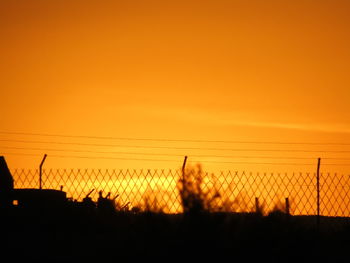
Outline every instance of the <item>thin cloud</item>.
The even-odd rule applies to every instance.
[[[235,126],[247,126],[251,127],[270,128],[286,129],[306,131],[315,132],[339,133],[350,133],[350,127],[346,125],[338,124],[312,124],[290,123],[286,123],[268,122],[238,121],[234,121],[229,124]]]
[[[264,121],[262,116],[258,116],[259,121],[252,120],[252,113],[247,113],[242,111],[232,112],[219,112],[202,110],[191,108],[162,107],[160,110],[157,106],[143,107],[141,105],[135,106],[135,105],[127,110],[134,111],[134,113],[140,114],[152,117],[171,119],[178,122],[185,122],[199,125],[222,126],[228,127],[232,126],[261,128],[282,129],[295,130],[311,132],[336,133],[343,133],[350,134],[350,125],[339,123],[315,123],[281,122]]]

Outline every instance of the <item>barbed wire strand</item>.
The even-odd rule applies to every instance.
[[[98,157],[96,156],[81,156],[61,155],[50,155],[50,157],[63,158],[69,158],[90,159],[105,159],[116,160],[137,161],[149,161],[170,162],[181,162],[181,160],[174,160],[156,159],[134,158],[109,157],[103,156]],[[316,165],[313,163],[279,163],[251,162],[233,162],[202,160],[194,159],[193,162],[208,163],[215,163],[236,164],[242,164],[263,165],[295,165],[293,166],[302,165]],[[39,154],[15,153],[3,152],[0,154],[5,155],[5,154],[12,155],[34,156],[42,156]],[[323,163],[323,165],[342,166],[350,166],[350,164],[343,164],[327,163]]]

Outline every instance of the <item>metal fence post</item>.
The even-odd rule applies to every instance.
[[[47,154],[45,154],[40,164],[39,169],[39,188],[41,191],[42,187],[42,167],[45,160],[47,156]]]
[[[320,182],[319,184],[320,176],[319,172],[320,170],[320,160],[322,159],[318,158],[317,173],[316,180],[317,178],[317,228],[319,228],[320,222]]]
[[[257,214],[260,213],[259,200],[257,196],[255,199],[255,211]]]
[[[189,157],[185,156],[184,159],[182,169],[183,174],[185,171],[185,170],[187,159]]]
[[[285,212],[288,217],[290,214],[290,208],[289,199],[287,196],[285,199]]]

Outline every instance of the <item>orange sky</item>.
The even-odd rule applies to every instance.
[[[266,142],[350,143],[350,66],[350,1],[342,1],[110,1],[64,0],[5,1],[0,2],[0,81],[1,97],[0,110],[1,132],[9,132],[126,138],[134,138]],[[156,141],[141,141],[24,135],[0,133],[0,150],[5,156],[11,168],[37,168],[44,153],[49,154],[44,167],[66,168],[179,168],[185,154],[192,160],[202,161],[204,169],[280,171],[314,171],[316,166],[237,164],[233,162],[316,163],[316,158],[340,158],[326,160],[322,163],[349,164],[350,153],[332,153],[328,151],[350,151],[350,145],[317,145],[208,143]],[[322,166],[324,170],[349,172],[350,166]],[[128,160],[122,159],[168,159],[176,162]],[[267,159],[258,157],[296,157],[313,159]],[[54,156],[104,157],[95,159],[49,157]],[[44,144],[43,141],[61,142],[74,144]],[[294,152],[288,150],[326,151],[322,153],[312,152]],[[10,155],[6,153],[33,154],[38,156]],[[258,149],[259,151],[232,151],[235,149]],[[264,152],[275,148],[280,152]],[[229,149],[214,151],[206,148]],[[209,157],[190,157],[194,155],[204,155]],[[129,148],[142,145],[147,148]],[[174,147],[200,149],[174,149]],[[91,144],[83,146],[75,143]]]

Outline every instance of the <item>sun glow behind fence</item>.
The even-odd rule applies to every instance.
[[[78,167],[93,169],[97,167],[125,169],[133,168],[140,169],[145,167],[153,169],[179,169],[184,156],[188,156],[192,164],[199,163],[205,166],[206,171],[217,172],[223,170],[239,170],[278,172],[287,172],[300,171],[304,172],[315,171],[318,157],[322,159],[321,172],[338,172],[345,173],[349,172],[350,144],[338,138],[323,138],[316,141],[312,138],[300,138],[292,140],[293,136],[289,136],[291,140],[258,140],[243,138],[235,140],[226,139],[214,140],[158,138],[95,136],[78,135],[12,132],[0,131],[0,154],[6,156],[11,167],[31,168],[37,167],[44,154],[48,155],[49,159],[45,163],[45,168]]]
[[[68,197],[80,201],[93,189],[96,189],[90,196],[93,200],[97,200],[98,191],[102,190],[104,194],[111,193],[111,197],[119,195],[116,201],[120,207],[129,203],[131,207],[148,208],[169,213],[182,213],[182,208],[178,185],[182,175],[181,170],[128,170],[74,169],[48,170],[44,169],[42,177],[43,183],[43,188],[58,189],[62,186]],[[290,206],[290,213],[294,215],[317,215],[317,200],[316,173],[269,173],[226,171],[214,174],[201,171],[201,188],[204,192],[215,191],[221,195],[213,201],[213,211],[240,212],[251,212],[256,210],[256,198],[258,198],[260,209],[266,213],[278,209],[285,209],[285,198],[289,198]],[[349,192],[350,182],[350,176],[341,174],[320,173],[320,214],[326,216],[333,216],[350,217],[350,196]],[[15,188],[38,188],[39,170],[23,170],[17,169],[11,171],[15,181]]]

